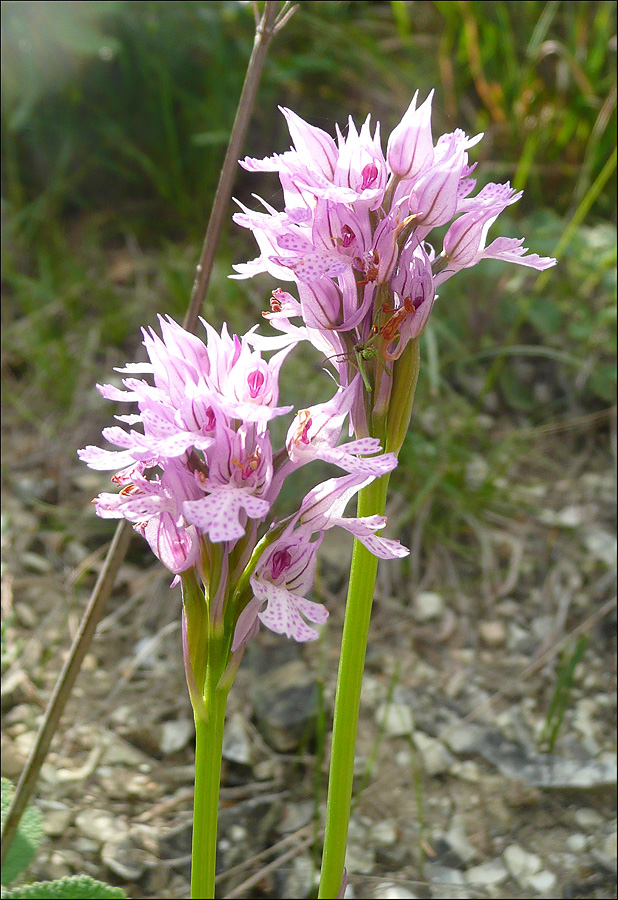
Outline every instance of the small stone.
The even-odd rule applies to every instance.
[[[413,893],[403,886],[389,883],[379,884],[375,890],[374,897],[378,900],[417,900],[418,895]]]
[[[472,490],[479,490],[485,482],[489,474],[489,465],[486,459],[479,455],[474,455],[467,464],[465,470],[465,477],[466,485]]]
[[[527,881],[528,885],[541,894],[548,894],[548,892],[553,891],[557,881],[556,875],[552,872],[548,870],[543,870],[535,874],[528,876]]]
[[[616,566],[617,547],[617,541],[615,535],[597,528],[588,530],[584,537],[584,542],[588,551],[594,558],[604,562],[607,566],[611,568]]]
[[[119,843],[126,837],[128,829],[124,821],[115,818],[103,810],[94,808],[84,810],[76,816],[75,823],[80,833],[85,836],[101,843],[106,843],[112,841]]]
[[[187,718],[178,718],[178,719],[164,722],[162,726],[159,745],[162,755],[169,755],[183,749],[189,742],[193,736],[194,732],[194,725],[193,721]]]
[[[584,834],[578,832],[568,836],[566,840],[566,844],[569,850],[575,853],[578,853],[582,851],[587,847],[588,839]]]
[[[51,854],[48,866],[47,877],[55,880],[73,875],[73,871],[67,863],[62,853],[56,851]]]
[[[398,830],[395,820],[383,820],[375,824],[372,829],[372,836],[376,843],[384,847],[391,846],[397,841],[398,835]]]
[[[434,620],[440,618],[444,610],[444,602],[442,597],[438,593],[427,591],[416,593],[413,605],[413,613],[416,620],[420,622],[424,622]]]
[[[539,856],[526,850],[517,844],[512,844],[507,847],[503,854],[503,859],[510,873],[522,886],[526,886],[529,882],[529,877],[536,874],[542,869],[542,862]]]
[[[17,618],[24,627],[30,629],[35,627],[38,621],[38,618],[36,613],[29,604],[22,602],[15,602],[13,607]]]
[[[72,810],[63,808],[61,809],[53,809],[45,812],[42,825],[44,833],[50,837],[58,837],[64,834],[72,818]]]
[[[258,727],[266,742],[275,750],[284,753],[293,751],[314,726],[318,709],[318,689],[314,676],[303,661],[299,658],[286,660],[284,651],[288,649],[285,645],[280,653],[273,652],[271,648],[267,658],[262,649],[255,649],[250,656],[251,666],[258,677],[254,678],[251,689],[251,698]]]
[[[472,867],[466,871],[466,879],[470,885],[486,886],[502,884],[507,879],[509,874],[504,864],[501,859],[495,859],[485,863]]]
[[[101,763],[113,766],[117,765],[138,766],[146,761],[147,758],[143,752],[114,733],[108,733],[104,750],[101,759]]]
[[[428,775],[434,775],[444,774],[448,772],[451,765],[454,761],[453,757],[440,741],[423,733],[417,731],[414,735],[414,739],[422,758],[423,766]]]
[[[247,731],[245,717],[236,711],[229,719],[226,723],[223,741],[223,746],[222,755],[226,760],[243,765],[250,765],[251,761],[251,747]]]
[[[345,865],[349,873],[357,873],[370,874],[373,870],[376,864],[376,854],[375,849],[366,844],[362,844],[355,841],[350,841],[347,848],[345,859]]]
[[[149,855],[144,851],[132,846],[131,841],[127,840],[121,843],[113,842],[106,843],[102,848],[101,857],[106,866],[117,876],[128,881],[138,880],[146,871]]]
[[[595,699],[586,697],[581,699],[575,706],[572,721],[573,728],[580,734],[582,744],[589,754],[594,757],[598,756],[600,749],[596,736],[598,725],[596,719],[599,713],[598,704]]]
[[[469,893],[466,887],[466,876],[461,870],[438,864],[426,863],[426,876],[432,886],[431,891],[431,897],[435,900],[469,900],[478,894]]]
[[[479,627],[479,631],[481,639],[486,646],[493,648],[503,646],[506,640],[507,632],[504,623],[499,620],[482,622]]]
[[[443,734],[440,735],[441,739],[454,754],[471,753],[475,752],[478,748],[483,736],[482,730],[479,726],[469,723],[446,728]]]
[[[512,621],[508,623],[507,632],[507,645],[509,650],[514,653],[525,651],[528,646],[529,646],[531,637],[528,631],[519,626],[516,622]]]
[[[310,896],[314,885],[316,873],[314,862],[309,854],[306,853],[299,856],[295,857],[290,866],[290,872],[286,881],[286,896],[295,897],[305,897]]]
[[[478,783],[481,779],[481,774],[478,765],[472,760],[466,760],[460,761],[456,760],[452,764],[449,771],[453,775],[464,781],[471,783]]]
[[[575,820],[580,827],[589,831],[596,831],[603,826],[604,822],[603,817],[594,809],[588,807],[584,807],[575,811],[574,816]]]
[[[376,711],[376,722],[379,727],[383,727],[388,734],[394,737],[403,736],[411,734],[414,728],[414,722],[412,712],[409,706],[405,704],[394,702],[381,704]]]
[[[457,856],[461,860],[465,863],[471,862],[477,855],[476,849],[471,843],[468,838],[463,817],[456,812],[453,816],[448,832],[445,833],[444,838],[446,842],[451,849]]]
[[[314,803],[310,800],[286,804],[283,810],[279,827],[282,833],[285,834],[299,830],[310,822],[314,813]]]
[[[616,860],[618,856],[618,849],[617,834],[615,831],[606,837],[603,843],[603,847],[602,851],[604,856],[612,860]]]
[[[16,742],[12,740],[8,735],[3,734],[1,737],[1,752],[0,756],[1,762],[1,775],[12,781],[19,779],[27,758],[27,754],[20,749]]]

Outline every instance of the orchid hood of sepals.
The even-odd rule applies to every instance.
[[[431,126],[431,105],[434,92],[433,89],[423,104],[417,110],[416,105],[418,94],[417,90],[410,105],[403,118],[390,135],[388,142],[387,155],[388,165],[394,174],[402,178],[413,178],[431,164],[434,153]]]

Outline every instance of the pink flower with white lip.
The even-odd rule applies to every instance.
[[[285,534],[264,552],[250,580],[254,596],[241,613],[237,622],[232,649],[236,649],[248,640],[256,632],[258,620],[271,630],[300,642],[315,640],[320,633],[306,622],[323,625],[328,617],[328,611],[323,605],[309,600],[304,596],[312,587],[314,578],[317,552],[322,540],[321,534],[314,542],[304,535]]]
[[[339,479],[332,479],[317,486],[304,499],[299,510],[282,535],[265,550],[250,579],[254,597],[241,612],[236,627],[232,649],[236,649],[256,634],[258,620],[275,632],[284,634],[298,641],[312,640],[318,637],[318,631],[306,623],[323,624],[329,613],[323,605],[307,600],[305,596],[312,587],[315,571],[316,553],[326,530],[338,526],[352,533],[374,554],[385,559],[405,556],[410,552],[397,541],[383,538],[375,534],[387,523],[385,517],[375,516],[356,518],[346,518],[342,515],[350,499],[363,487],[370,483],[380,472],[376,469],[372,475],[357,472]],[[391,470],[397,464],[392,454],[384,454]],[[312,540],[312,536],[317,533],[319,538]]]
[[[271,263],[291,269],[297,281],[314,282],[326,275],[332,277],[338,276],[354,265],[356,260],[362,257],[370,245],[371,233],[368,221],[342,203],[336,203],[319,199],[313,204],[311,221],[300,225],[290,224],[287,230],[281,229],[276,240],[280,252],[270,258]]]
[[[209,456],[208,477],[197,468],[195,475],[196,483],[208,494],[199,499],[187,501],[183,505],[184,516],[203,534],[207,534],[212,542],[236,541],[245,534],[247,518],[260,520],[266,516],[271,505],[264,497],[271,483],[273,471],[270,439],[268,435],[255,435],[251,426],[243,426],[236,432],[218,421],[214,447]]]

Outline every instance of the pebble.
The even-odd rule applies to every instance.
[[[602,827],[604,821],[602,816],[594,809],[588,807],[584,807],[575,811],[574,816],[575,820],[580,827],[589,831],[594,831]]]
[[[170,755],[184,748],[192,738],[194,734],[194,724],[192,720],[188,718],[182,717],[175,720],[167,721],[163,723],[159,742],[159,749],[163,755]]]
[[[422,757],[423,767],[428,775],[436,775],[448,773],[451,765],[454,761],[453,757],[440,741],[427,735],[422,732],[416,731],[414,735],[414,740]]]
[[[437,619],[442,616],[444,609],[444,601],[439,593],[428,591],[424,591],[416,594],[413,605],[413,613],[416,620],[420,622],[425,622]]]
[[[457,855],[459,859],[466,863],[471,862],[477,855],[476,849],[471,843],[468,838],[463,817],[457,813],[453,815],[449,829],[444,835],[444,839],[453,852]]]
[[[489,465],[485,458],[479,455],[474,455],[467,464],[465,470],[465,477],[466,485],[472,490],[479,490],[485,482],[489,474]]]
[[[519,652],[526,649],[530,641],[530,636],[528,632],[517,624],[511,621],[508,625],[507,632],[507,643],[508,649],[512,652]]]
[[[294,858],[291,864],[289,874],[286,880],[286,896],[295,897],[309,897],[315,885],[316,868],[311,857],[307,852]]]
[[[355,841],[350,841],[346,850],[345,865],[349,873],[354,872],[366,874],[370,874],[376,866],[376,850],[365,843],[359,843]]]
[[[392,702],[390,703],[382,703],[378,708],[375,715],[377,725],[384,728],[386,733],[394,737],[409,735],[413,732],[414,726],[414,721],[411,709],[408,705],[402,703]]]
[[[602,853],[609,859],[616,860],[618,856],[618,847],[617,834],[615,831],[606,837],[603,843]]]
[[[247,731],[245,716],[237,712],[232,714],[226,723],[223,741],[223,746],[222,755],[226,760],[243,765],[250,765],[252,756],[250,743]]]
[[[378,900],[417,900],[418,895],[411,892],[403,886],[389,883],[379,884],[375,890],[374,897]]]
[[[557,882],[556,874],[548,870],[543,870],[527,877],[526,881],[528,885],[541,894],[547,894],[554,889]],[[555,897],[555,894],[550,895]]]
[[[502,884],[508,878],[509,874],[502,860],[498,858],[472,867],[466,871],[466,879],[470,885],[485,886]]]
[[[80,833],[101,843],[112,841],[120,842],[126,837],[128,830],[125,822],[112,816],[104,810],[94,808],[84,810],[76,816],[75,823]]]
[[[266,742],[275,750],[284,753],[293,751],[315,723],[318,707],[318,691],[314,676],[301,659],[293,659],[278,666],[279,655],[270,653],[273,667],[258,669],[251,690],[251,698],[258,727]]]
[[[47,877],[55,880],[72,875],[73,871],[64,858],[64,854],[56,851],[51,854],[48,866]]]
[[[22,751],[15,741],[11,740],[9,736],[3,734],[1,741],[1,775],[12,781],[18,780],[24,767],[27,757],[27,753]]]
[[[465,724],[447,728],[440,738],[452,752],[456,754],[469,753],[476,751],[482,739],[482,729],[473,724]]]
[[[575,833],[568,836],[566,840],[566,844],[569,850],[575,853],[581,852],[587,847],[588,841],[587,836],[581,833]]]
[[[541,872],[542,864],[541,858],[537,855],[526,850],[517,844],[511,844],[505,850],[503,854],[503,859],[507,868],[513,877],[520,885],[525,886],[529,884],[529,877]]]
[[[314,802],[309,800],[285,804],[284,806],[279,827],[282,833],[285,834],[299,830],[311,821],[314,811]]]
[[[450,773],[464,781],[472,783],[478,783],[481,779],[481,773],[478,765],[472,760],[465,760],[461,761],[455,760],[449,769]]]
[[[121,878],[128,881],[138,880],[146,871],[149,855],[144,851],[132,846],[130,840],[126,840],[120,843],[113,841],[105,843],[101,851],[101,857],[108,869]]]
[[[596,737],[598,726],[596,719],[599,713],[598,704],[595,698],[591,698],[585,697],[576,703],[572,719],[572,726],[579,733],[582,744],[590,755],[596,757],[600,751],[600,747]]]
[[[432,886],[431,897],[437,900],[469,900],[474,896],[479,896],[475,893],[473,894],[469,893],[466,887],[466,875],[460,870],[437,864],[428,863],[426,867],[426,875]]]
[[[603,562],[610,568],[616,568],[617,542],[615,535],[597,528],[592,528],[584,535],[584,542],[589,552],[594,558]]]
[[[43,830],[46,835],[50,837],[58,837],[64,834],[72,819],[72,810],[65,808],[46,811],[42,824]]]
[[[372,836],[375,842],[381,846],[391,846],[397,841],[398,835],[398,830],[395,820],[387,819],[376,823],[372,828]]]
[[[482,622],[479,627],[480,638],[487,647],[493,648],[503,646],[506,640],[507,632],[504,623],[499,620]]]

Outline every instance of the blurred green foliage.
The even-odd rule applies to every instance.
[[[404,447],[398,484],[412,499],[410,516],[423,512],[444,538],[474,527],[475,517],[498,499],[500,475],[507,468],[513,442],[497,442],[481,419],[504,413],[532,425],[551,416],[577,415],[615,404],[616,180],[616,6],[606,2],[431,0],[388,2],[305,0],[271,47],[245,151],[256,158],[289,147],[289,135],[276,106],[288,106],[331,133],[352,114],[358,122],[370,112],[385,136],[401,117],[417,87],[422,98],[435,86],[434,135],[460,127],[486,135],[473,153],[481,180],[512,181],[526,196],[500,220],[500,234],[526,238],[526,246],[545,256],[559,252],[560,264],[543,278],[525,269],[487,262],[445,283],[424,340],[419,418]],[[23,420],[40,429],[42,404],[68,428],[83,416],[84,398],[105,370],[133,355],[140,325],[153,323],[156,311],[182,317],[253,40],[254,23],[250,3],[195,0],[125,2],[4,2],[2,8],[3,372],[6,404]],[[257,251],[248,232],[230,226],[222,244],[204,314],[241,331],[258,321],[273,283],[267,278],[249,282],[228,281],[232,263],[253,257]],[[315,402],[325,392],[321,362],[300,353],[284,392],[308,390]],[[238,171],[236,195],[251,206],[253,191],[278,206],[280,195],[277,179]],[[307,402],[299,393],[285,402]]]

